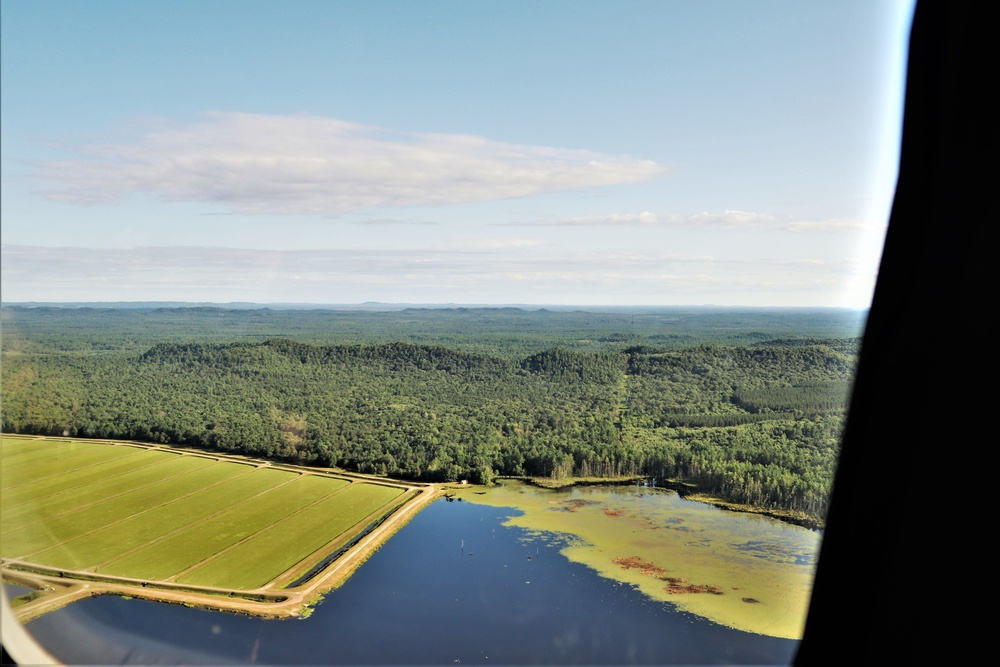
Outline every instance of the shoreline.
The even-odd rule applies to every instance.
[[[825,519],[785,510],[755,506],[732,502],[698,489],[697,485],[680,480],[660,480],[661,484],[650,488],[673,490],[684,499],[705,503],[723,509],[736,512],[766,516],[783,522],[821,532],[825,529]],[[647,476],[628,476],[619,478],[577,477],[568,477],[559,479],[528,477],[503,477],[497,479],[509,479],[518,480],[537,487],[554,490],[566,489],[576,486],[595,486],[604,485],[613,486],[640,485],[651,479]]]
[[[716,511],[708,502],[688,501],[675,494],[639,492],[621,485],[586,485],[574,493],[569,484],[556,491],[511,478],[508,484],[486,491],[474,488],[457,495],[459,500],[517,510],[503,523],[536,534],[562,535],[559,553],[622,585],[632,585],[653,601],[675,605],[680,610],[738,630],[785,639],[799,640],[812,585],[813,565],[820,538],[818,532],[777,521],[756,521],[746,513]]]
[[[314,576],[301,585],[293,588],[283,587],[306,567],[301,562],[269,584],[254,590],[241,590],[181,585],[170,582],[146,581],[131,578],[103,576],[85,572],[77,572],[8,559],[2,561],[2,580],[34,588],[31,600],[15,605],[16,598],[10,600],[14,617],[22,624],[83,598],[109,594],[267,618],[301,618],[309,615],[311,606],[322,596],[338,587],[362,564],[420,511],[444,492],[440,487],[429,485],[423,487],[409,487],[413,496],[397,507],[374,528]],[[329,553],[317,558],[315,554],[307,557],[319,564]]]
[[[317,468],[187,448],[126,441],[55,438],[179,452],[216,459],[288,469],[335,474],[368,482],[382,482],[405,488],[408,497],[375,523],[375,527],[366,533],[360,530],[356,541],[299,586],[289,586],[305,573],[320,565],[336,551],[332,542],[311,554],[264,586],[251,590],[243,590],[185,585],[170,582],[98,575],[84,571],[72,571],[11,559],[3,559],[0,565],[3,580],[33,588],[33,592],[10,600],[15,618],[24,623],[83,598],[109,594],[266,618],[292,618],[309,616],[312,605],[324,595],[337,588],[380,547],[434,499],[458,490],[470,490],[481,486],[464,482],[432,484],[350,473],[336,469]],[[698,490],[696,485],[679,480],[661,480],[656,488],[673,490],[682,498],[741,513],[756,514],[821,532],[825,523],[819,519],[776,510],[732,503]],[[620,486],[643,485],[650,479],[646,475],[613,478],[571,477],[559,479],[524,477],[503,477],[541,488],[556,490],[579,486]],[[50,439],[45,436],[3,434],[19,439]],[[21,598],[29,598],[14,605]]]

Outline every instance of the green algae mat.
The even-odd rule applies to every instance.
[[[568,544],[561,552],[571,560],[587,565],[603,576],[632,585],[651,598],[675,604],[680,609],[736,629],[782,638],[801,639],[809,602],[816,559],[821,537],[817,532],[756,515],[726,511],[706,504],[682,499],[675,492],[638,487],[577,487],[555,491],[506,480],[501,487],[461,489],[457,497],[476,503],[515,508],[524,514],[511,518],[508,523],[538,534],[559,533]]]

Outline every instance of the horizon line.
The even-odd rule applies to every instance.
[[[132,307],[198,307],[232,309],[254,309],[275,308],[324,310],[328,309],[405,308],[432,308],[436,309],[475,308],[557,309],[584,308],[618,309],[627,308],[696,308],[759,310],[777,309],[867,311],[871,306],[768,305],[712,304],[677,304],[635,303],[627,304],[589,303],[460,302],[369,301],[349,303],[297,302],[291,301],[264,302],[248,301],[208,301],[152,300],[118,300],[114,301],[94,300],[41,301],[37,300],[19,301],[0,301],[0,307],[90,307],[99,306],[125,308]]]

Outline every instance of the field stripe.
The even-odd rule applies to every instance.
[[[103,479],[109,475],[135,465],[131,458],[146,453],[142,450],[128,447],[116,448],[116,456],[98,460],[93,457],[88,458],[87,463],[79,465],[33,480],[26,480],[19,478],[19,483],[1,489],[4,507],[13,506],[25,501],[36,499],[71,488],[85,486]]]
[[[3,491],[0,509],[0,555],[38,565],[103,575],[241,590],[252,590],[280,582],[319,557],[356,538],[364,528],[393,510],[409,492],[404,488],[281,465],[122,443],[95,441],[65,441],[0,437]]]
[[[153,541],[137,550],[96,568],[97,571],[115,575],[162,580],[179,572],[206,556],[192,557],[192,552],[202,553],[207,545],[191,543],[187,540],[170,540],[174,533],[180,529],[186,529],[221,511],[225,511],[296,477],[298,473],[283,471],[267,468],[258,468],[249,474],[200,493],[152,510],[144,518],[152,523],[156,531],[141,531]]]
[[[219,557],[232,548],[279,523],[288,520],[304,509],[320,502],[342,491],[349,486],[349,482],[313,475],[303,475],[290,483],[253,499],[253,508],[245,504],[226,513],[218,515],[182,534],[175,535],[172,539],[202,540],[207,532],[218,543],[218,547],[210,554],[203,558],[191,561],[188,567],[171,578],[183,582],[186,574]]]
[[[59,496],[83,492],[103,486],[110,480],[115,480],[115,485],[123,476],[127,477],[168,460],[175,454],[153,450],[138,451],[142,458],[127,457],[105,462],[99,467],[90,467],[62,475],[62,486],[57,488],[54,480],[19,486],[12,490],[3,492],[3,511],[12,510],[24,504],[37,504],[49,501],[55,497],[56,503]],[[95,479],[100,481],[100,484],[94,484]]]
[[[263,586],[360,522],[405,493],[403,489],[366,484],[355,484],[347,489],[301,511],[288,520],[272,526],[205,565],[177,580],[184,583],[212,585],[235,589],[250,590]],[[354,535],[344,535],[345,542]]]
[[[173,493],[187,496],[202,492],[206,485],[217,483],[221,478],[253,470],[240,466],[221,466],[212,466],[191,472],[182,477],[181,481],[164,480],[163,484],[145,488],[145,493],[128,499],[129,503],[121,503],[126,510],[126,518],[116,521],[98,518],[96,523],[82,524],[66,514],[54,521],[31,525],[4,536],[2,547],[6,557],[29,558],[43,564],[69,568],[68,564],[53,559],[50,551],[61,551],[66,555],[76,555],[76,549],[71,542],[95,531],[111,531],[115,544],[121,544],[128,534],[117,530],[117,526],[137,518],[142,521],[141,516],[151,508],[169,507]],[[185,522],[188,518],[182,514],[178,518]],[[79,563],[79,558],[73,558],[73,563]],[[114,553],[122,553],[120,546]],[[87,565],[94,565],[92,560]]]
[[[11,507],[5,505],[0,512],[0,535],[14,529],[19,529],[41,521],[45,521],[68,512],[80,510],[97,503],[113,501],[123,494],[132,493],[145,486],[178,476],[199,468],[213,464],[217,461],[200,457],[186,456],[165,452],[151,451],[146,465],[121,472],[98,484],[93,484],[80,488],[72,488]],[[133,503],[131,498],[124,498],[120,502]]]
[[[88,447],[71,444],[37,451],[9,462],[5,458],[3,469],[0,473],[0,488],[5,490],[24,484],[33,483],[53,477],[69,474],[78,469],[141,453],[143,449],[127,446]]]
[[[53,448],[60,446],[58,443],[40,438],[14,438],[8,435],[0,436],[0,447],[5,465],[8,461],[13,462],[18,461],[36,452],[50,450]]]

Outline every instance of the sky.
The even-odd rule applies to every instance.
[[[487,304],[825,306],[860,308],[869,306],[896,178],[911,0],[602,0],[492,1],[178,0],[4,0],[0,5],[0,185],[2,302],[159,301],[351,304],[366,302]]]

